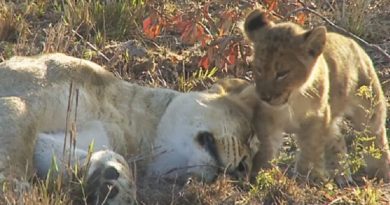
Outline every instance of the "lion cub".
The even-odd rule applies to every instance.
[[[260,109],[257,114],[258,118],[262,119],[257,128],[258,134],[263,133],[259,140],[261,144],[260,150],[255,159],[256,169],[269,166],[269,161],[273,158],[282,141],[282,133],[295,133],[300,151],[296,163],[295,171],[316,181],[329,177],[328,169],[339,184],[351,179],[341,162],[347,151],[344,139],[340,136],[339,125],[343,117],[350,120],[355,130],[372,139],[362,146],[369,147],[375,146],[381,153],[380,157],[374,157],[369,154],[365,155],[366,170],[370,177],[377,177],[389,182],[389,149],[387,140],[385,123],[386,117],[386,101],[371,60],[361,47],[351,39],[335,33],[328,32],[323,25],[310,30],[305,30],[298,25],[288,22],[276,24],[267,19],[266,14],[259,10],[254,10],[246,18],[244,24],[244,31],[247,37],[253,44],[254,54],[252,64],[257,93],[261,100]],[[357,94],[362,85],[371,90],[373,97],[368,98]]]

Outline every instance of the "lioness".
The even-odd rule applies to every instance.
[[[245,88],[224,90],[223,85],[216,89],[203,92],[180,93],[174,90],[143,87],[120,80],[100,66],[92,62],[60,54],[48,54],[34,57],[14,57],[0,64],[0,174],[18,178],[25,175],[27,169],[30,176],[35,172],[43,179],[48,173],[54,156],[62,168],[67,165],[66,157],[71,153],[71,163],[88,161],[90,169],[87,174],[90,202],[97,203],[104,201],[108,204],[130,204],[136,201],[134,180],[124,157],[142,155],[140,165],[147,167],[149,175],[174,176],[194,176],[209,182],[222,172],[243,178],[251,169],[252,160],[256,147],[250,144],[257,138],[252,125],[253,101],[257,97],[251,92],[246,92]],[[77,138],[71,142],[75,149],[63,148],[69,146],[70,142],[64,140],[67,133],[68,140],[71,134]],[[87,160],[89,146],[93,142],[94,148],[91,158]]]
[[[324,179],[330,175],[325,168],[332,171],[331,175],[336,175],[336,181],[344,183],[351,178],[340,162],[346,154],[345,142],[339,132],[339,124],[343,117],[349,118],[354,128],[364,136],[373,137],[373,139],[364,143],[365,148],[374,147],[380,151],[380,158],[373,157],[369,154],[365,155],[366,169],[370,177],[378,177],[389,182],[389,151],[385,127],[386,113],[386,101],[377,76],[370,58],[358,44],[351,39],[336,33],[328,32],[324,26],[318,26],[308,31],[291,22],[275,23],[269,20],[264,12],[259,10],[254,10],[246,18],[244,24],[244,31],[248,39],[252,42],[254,51],[252,64],[257,93],[261,99],[261,108],[257,114],[258,120],[262,122],[258,124],[257,131],[260,136],[260,153],[256,155],[254,171],[260,168],[269,166],[269,161],[275,156],[276,150],[280,147],[283,132],[295,133],[300,150],[296,163],[295,171],[305,176],[309,175],[315,181]],[[372,92],[373,97],[369,98],[356,94],[363,85]]]

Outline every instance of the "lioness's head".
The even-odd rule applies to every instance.
[[[302,87],[309,77],[318,58],[322,53],[325,46],[326,38],[326,28],[322,26],[317,27],[309,31],[302,29],[299,25],[289,22],[275,24],[266,17],[266,13],[259,10],[253,10],[246,18],[244,24],[244,30],[248,39],[253,43],[254,54],[252,63],[253,73],[255,79],[257,92],[262,100],[267,103],[274,106],[279,106],[287,103],[292,92]]]
[[[192,92],[183,94],[177,97],[171,102],[162,118],[157,131],[157,140],[156,145],[161,151],[157,155],[150,167],[150,172],[164,177],[173,178],[179,177],[184,180],[189,177],[194,177],[203,181],[210,182],[214,180],[218,175],[223,174],[229,175],[239,179],[245,179],[251,170],[253,157],[256,150],[251,145],[257,139],[253,127],[250,115],[252,114],[238,94],[237,97],[214,93],[200,92]]]

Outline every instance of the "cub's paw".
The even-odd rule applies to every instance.
[[[334,182],[341,188],[351,186],[349,185],[354,184],[354,180],[352,178],[350,174],[341,174],[334,176]]]
[[[127,163],[122,156],[112,151],[106,150],[93,153],[91,157],[87,178],[86,188],[87,200],[87,204],[92,204],[113,205],[136,204],[136,188],[134,179]]]

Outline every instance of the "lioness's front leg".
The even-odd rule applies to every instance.
[[[36,125],[34,116],[28,116],[32,114],[27,112],[28,106],[25,101],[17,97],[0,97],[0,131],[1,129],[0,138],[1,149],[0,152],[0,173],[6,177],[10,175],[14,177],[19,178],[26,175],[26,170],[31,173],[32,169],[33,153],[36,135]]]

